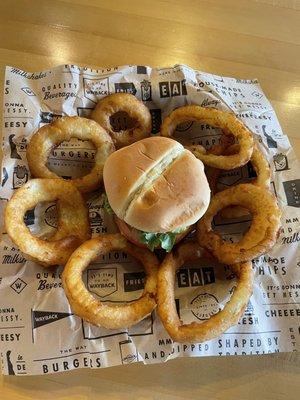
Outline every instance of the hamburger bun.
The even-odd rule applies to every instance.
[[[117,217],[136,229],[146,232],[169,232],[194,224],[205,212],[209,204],[210,196],[210,189],[204,171],[204,164],[175,140],[163,137],[150,137],[134,143],[111,154],[105,162],[103,174],[105,189],[110,205]]]

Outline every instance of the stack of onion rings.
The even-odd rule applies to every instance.
[[[68,181],[63,183],[58,179],[32,179],[16,191],[8,203],[5,212],[4,220],[7,233],[13,241],[28,258],[37,262],[45,266],[60,265],[65,264],[72,253],[79,245],[90,238],[90,229],[88,217],[88,211],[84,201],[80,193],[72,183]],[[57,232],[48,240],[44,240],[40,238],[33,236],[25,225],[24,220],[25,213],[36,206],[38,202],[50,202],[58,200],[58,225]]]
[[[126,93],[116,93],[105,97],[98,102],[91,116],[91,118],[100,124],[112,137],[117,148],[123,147],[149,136],[151,132],[152,123],[151,119],[151,115],[147,107],[133,95]],[[116,112],[126,112],[130,118],[132,118],[135,122],[134,127],[119,131],[114,131],[110,119]]]
[[[233,294],[229,301],[222,310],[215,314],[209,319],[201,323],[193,322],[189,324],[183,324],[180,320],[177,313],[174,295],[175,277],[176,270],[180,268],[186,261],[196,260],[202,257],[202,252],[198,245],[191,243],[186,243],[178,247],[174,252],[167,255],[160,267],[158,275],[157,291],[158,313],[163,324],[172,339],[177,342],[181,342],[196,343],[210,340],[217,337],[232,326],[237,324],[245,309],[252,293],[253,283],[253,275],[251,262],[238,263],[230,266],[231,270],[237,275],[238,282]]]
[[[48,125],[43,126],[33,135],[28,145],[26,154],[30,170],[33,176],[39,178],[51,178],[62,179],[53,172],[49,170],[46,164],[49,156],[52,150],[64,141],[68,141],[72,138],[91,141],[96,148],[95,160],[95,164],[90,173],[80,178],[71,180],[77,188],[82,192],[89,192],[97,189],[102,182],[103,168],[105,162],[107,158],[114,150],[114,146],[112,140],[107,132],[98,124],[94,121],[85,118],[77,117],[63,117]]]
[[[197,237],[200,245],[212,253],[220,262],[232,264],[250,260],[268,251],[275,244],[280,226],[280,221],[281,213],[273,195],[261,187],[250,184],[239,184],[216,194],[212,198],[207,211],[197,225]],[[214,216],[221,210],[232,205],[238,205],[249,210],[252,215],[252,220],[250,228],[239,242],[235,243],[225,242],[218,233],[214,232],[211,225]]]
[[[63,274],[63,286],[72,309],[76,314],[92,324],[109,329],[127,328],[143,319],[153,311],[156,306],[155,295],[156,297],[157,272],[159,263],[155,255],[147,250],[138,248],[130,243],[120,234],[109,234],[99,236],[86,242],[82,245],[73,253],[65,267]],[[117,305],[107,305],[96,299],[86,288],[82,280],[82,273],[88,267],[89,263],[95,260],[98,256],[103,255],[112,250],[120,250],[128,253],[142,263],[146,273],[145,287],[142,296],[138,299],[127,304]]]
[[[175,109],[169,116],[164,119],[161,128],[161,136],[172,137],[178,124],[189,121],[204,122],[212,126],[217,127],[222,129],[224,134],[228,136],[232,135],[238,140],[240,145],[239,152],[236,154],[226,156],[209,153],[201,146],[197,145],[193,146],[186,146],[191,152],[205,164],[209,166],[228,170],[236,168],[248,162],[252,154],[253,148],[253,138],[251,133],[239,119],[232,113],[222,111],[210,108],[206,108],[195,105],[190,105]]]

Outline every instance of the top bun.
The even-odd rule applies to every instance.
[[[205,212],[209,204],[210,198],[210,189],[204,171],[204,164],[175,140],[163,137],[151,137],[136,142],[113,153],[108,158],[104,166],[103,176],[105,188],[110,205],[118,217],[131,226],[142,231],[160,233],[167,232],[191,225],[198,221]]]

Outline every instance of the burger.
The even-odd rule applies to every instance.
[[[172,139],[164,137],[150,137],[134,143],[111,154],[105,162],[103,174],[104,184],[107,198],[105,207],[115,214],[115,221],[121,233],[130,241],[139,246],[147,247],[152,251],[156,248],[162,248],[168,251],[191,230],[193,225],[200,219],[207,209],[210,201],[210,189],[204,171],[204,164],[189,151],[185,149],[180,143]]]

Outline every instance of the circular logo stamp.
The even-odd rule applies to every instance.
[[[176,130],[178,132],[183,132],[189,130],[193,124],[193,121],[186,121],[188,122],[184,122],[177,125]]]
[[[45,219],[45,223],[49,226],[55,228],[57,228],[57,211],[56,204],[51,204],[45,211],[44,217]]]
[[[209,319],[212,315],[216,314],[220,309],[218,299],[213,295],[208,293],[204,293],[196,296],[191,302],[191,311],[194,316],[198,319],[201,320],[205,320]]]

